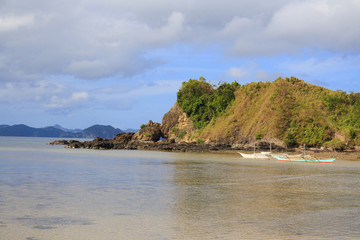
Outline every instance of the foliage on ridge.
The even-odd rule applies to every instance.
[[[198,79],[200,80],[192,79],[186,82],[183,82],[181,88],[177,94],[177,101],[182,110],[194,121],[194,125],[197,129],[201,129],[208,125],[212,119],[218,117],[221,113],[225,111],[227,107],[235,98],[234,92],[240,85],[236,81],[231,84],[225,82],[219,83],[217,87],[210,84],[211,83],[206,82],[205,78],[201,77]]]

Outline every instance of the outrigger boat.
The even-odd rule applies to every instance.
[[[296,155],[286,155],[288,154],[282,155],[276,155],[272,154],[272,157],[276,158],[278,161],[291,162],[308,162],[327,163],[331,163],[335,161],[336,159],[337,158],[325,159],[319,159],[309,155],[306,155],[306,145],[304,145],[304,154]]]
[[[268,158],[267,153],[259,153],[247,154],[239,152],[238,153],[244,158],[249,158],[254,159],[252,158],[262,159],[266,159]]]
[[[302,156],[293,157],[291,156],[283,156],[271,155],[279,161],[290,162],[309,162],[326,163],[331,163],[336,160],[336,158],[328,159],[318,159],[314,157],[308,155]]]
[[[271,142],[270,145],[270,152],[266,152],[256,153],[256,146],[254,142],[254,153],[252,154],[248,154],[240,152],[238,152],[243,158],[252,159],[267,159],[271,157]]]

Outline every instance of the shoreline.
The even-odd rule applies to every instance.
[[[306,154],[314,156],[317,158],[327,159],[336,158],[336,160],[356,161],[360,161],[360,151],[352,150],[354,151],[341,151],[343,152],[337,151],[330,151],[312,150],[308,150],[307,149]],[[276,154],[282,154],[286,153],[291,154],[301,154],[304,152],[297,150],[293,151],[276,151],[271,153]],[[236,150],[231,150],[227,151],[221,151],[217,153],[235,153],[242,152],[251,154],[254,151]]]
[[[239,151],[246,153],[253,153],[253,149],[249,146],[237,147],[236,148],[230,145],[222,144],[189,143],[183,142],[177,143],[169,141],[156,142],[140,141],[124,141],[120,142],[109,139],[103,139],[97,138],[93,140],[81,142],[77,140],[58,140],[47,143],[50,145],[63,145],[67,148],[79,148],[101,150],[138,150],[153,151],[176,152],[188,152],[234,154],[238,154]],[[343,151],[317,150],[306,150],[306,153],[317,158],[336,158],[337,160],[360,161],[360,151],[352,150]],[[295,154],[299,154],[303,153],[302,149],[297,148],[291,149],[281,148],[279,147],[271,153],[279,154],[286,153]],[[262,148],[258,151],[267,151],[270,149]]]
[[[320,151],[310,151],[310,150],[305,152],[309,155],[315,156],[317,158],[327,159],[336,158],[336,160],[342,160],[349,161],[360,162],[360,152],[358,151],[346,151],[342,152],[330,151],[318,152]],[[238,154],[238,152],[242,152],[251,154],[254,151],[236,150],[226,150],[222,151],[210,151],[209,153],[233,154]],[[271,152],[274,154],[282,154],[286,153],[291,154],[300,154],[303,152],[299,151],[293,151],[289,152],[285,151],[279,152],[275,151],[277,152]],[[240,158],[242,158],[241,155]]]

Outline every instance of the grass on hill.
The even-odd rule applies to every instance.
[[[225,86],[233,86],[233,98],[222,105],[221,109],[210,114],[203,109],[211,109],[213,97],[205,97],[208,101],[192,102],[195,98],[191,99],[185,104],[192,105],[191,111],[185,111],[189,117],[201,124],[195,126],[201,130],[198,137],[204,139],[209,139],[234,143],[244,141],[244,139],[251,141],[257,139],[278,139],[290,147],[305,144],[309,146],[326,146],[338,149],[360,145],[360,93],[347,93],[343,91],[334,91],[310,84],[296,78],[279,78],[272,82],[254,82],[242,86],[230,84]],[[215,96],[216,89],[209,87],[206,93]],[[178,102],[184,110],[181,100],[178,92]],[[200,99],[204,96],[200,94],[196,98]],[[201,114],[207,113],[206,118]],[[192,81],[205,81],[201,79]],[[178,91],[184,91],[185,87]]]

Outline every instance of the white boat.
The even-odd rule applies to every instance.
[[[238,152],[243,158],[256,159],[267,159],[271,157],[271,142],[270,145],[270,152],[266,152],[256,153],[256,147],[254,142],[254,153],[252,154],[248,154],[240,152]]]
[[[256,158],[257,159],[267,159],[268,157],[268,155],[267,154],[259,153],[247,154],[239,152],[240,155],[244,158],[248,158],[252,159]]]

